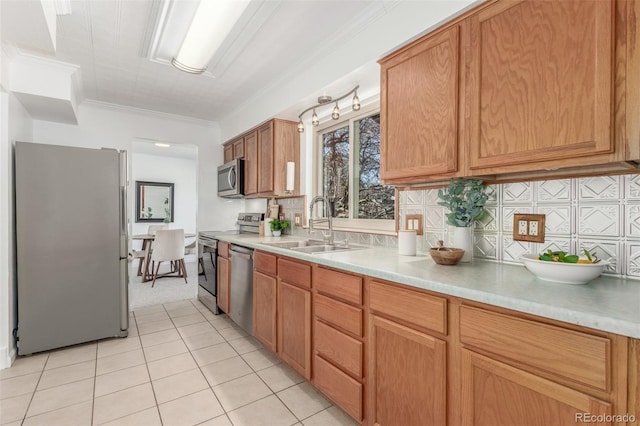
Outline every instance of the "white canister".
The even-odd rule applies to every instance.
[[[271,223],[273,220],[273,218],[265,218],[264,221],[264,236],[267,237],[272,236]]]
[[[398,254],[403,255],[416,256],[416,250],[417,234],[416,230],[398,230]]]

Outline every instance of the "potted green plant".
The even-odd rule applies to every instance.
[[[273,218],[273,219],[270,223],[270,225],[273,236],[281,236],[282,231],[287,228],[288,228],[290,224],[289,221],[285,220],[281,220],[277,218]]]
[[[461,261],[464,262],[470,262],[473,252],[473,226],[476,220],[482,217],[485,212],[485,204],[488,198],[485,187],[482,180],[475,179],[455,178],[450,181],[449,186],[438,190],[438,197],[441,201],[438,204],[445,207],[450,211],[446,215],[448,224],[455,227],[454,236],[454,247],[465,249],[465,253]]]

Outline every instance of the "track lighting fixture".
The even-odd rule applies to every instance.
[[[357,95],[358,85],[345,94],[339,97],[334,100],[332,97],[324,95],[318,97],[318,103],[304,110],[299,116],[299,121],[297,127],[298,132],[303,133],[305,128],[302,117],[306,112],[312,111],[312,126],[319,126],[320,121],[316,112],[316,109],[332,102],[336,102],[331,115],[332,119],[337,120],[339,119],[340,115],[339,101],[346,98],[353,93],[352,105],[352,109],[357,112],[361,106],[360,101]]]

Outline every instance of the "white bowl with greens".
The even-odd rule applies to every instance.
[[[540,280],[556,283],[578,285],[586,284],[596,278],[600,276],[606,267],[612,263],[608,260],[595,260],[595,263],[586,257],[568,256],[562,252],[553,252],[556,253],[563,253],[563,258],[569,257],[570,262],[561,261],[562,259],[559,255],[557,260],[541,260],[540,258],[547,258],[546,253],[542,255],[534,254],[526,254],[521,257],[525,267]]]

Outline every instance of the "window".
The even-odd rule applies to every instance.
[[[334,227],[389,231],[394,230],[395,187],[380,184],[380,112],[369,110],[318,131],[319,158],[318,162],[320,173],[317,192],[329,199],[331,216],[335,218]]]

